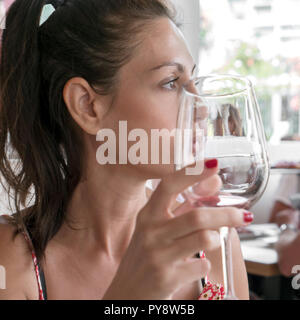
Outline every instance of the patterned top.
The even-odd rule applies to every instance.
[[[208,279],[208,277],[206,277],[204,281],[205,283],[203,287],[203,289],[199,297],[198,296],[198,300],[221,300],[223,299],[225,295],[225,291],[223,285],[219,284],[215,284],[211,283]],[[204,251],[201,251],[199,254],[200,259],[204,259],[206,257]]]
[[[205,286],[203,290],[198,299],[199,300],[220,300],[224,299],[225,292],[223,286],[218,284],[213,284],[209,281],[208,281]]]

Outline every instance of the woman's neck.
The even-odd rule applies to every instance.
[[[147,199],[145,188],[145,179],[140,179],[134,176],[127,168],[114,166],[113,168],[101,167],[97,166],[94,170],[87,172],[85,180],[80,182],[76,188],[67,209],[67,221],[70,223],[65,223],[61,229],[56,239],[75,250],[87,250],[103,254],[114,263],[118,263],[121,259],[129,244],[135,228],[136,219],[139,212],[146,203]]]

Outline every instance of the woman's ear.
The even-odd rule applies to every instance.
[[[108,109],[107,96],[105,100],[105,98],[98,95],[92,88],[85,79],[77,77],[69,80],[66,84],[63,91],[63,97],[66,105],[72,117],[77,124],[87,133],[93,135],[97,134],[101,127],[101,121]]]

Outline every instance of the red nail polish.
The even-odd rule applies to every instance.
[[[244,212],[244,222],[248,224],[249,223],[253,222],[254,218],[253,214],[250,212]]]
[[[207,160],[205,163],[205,167],[208,169],[212,169],[217,167],[218,165],[218,160],[216,159],[210,159],[212,160]]]

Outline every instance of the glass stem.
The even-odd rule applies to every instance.
[[[223,276],[224,280],[225,300],[237,300],[234,289],[233,279],[232,260],[232,254],[230,236],[230,229],[227,227],[221,227],[220,230],[221,247],[222,251]]]

